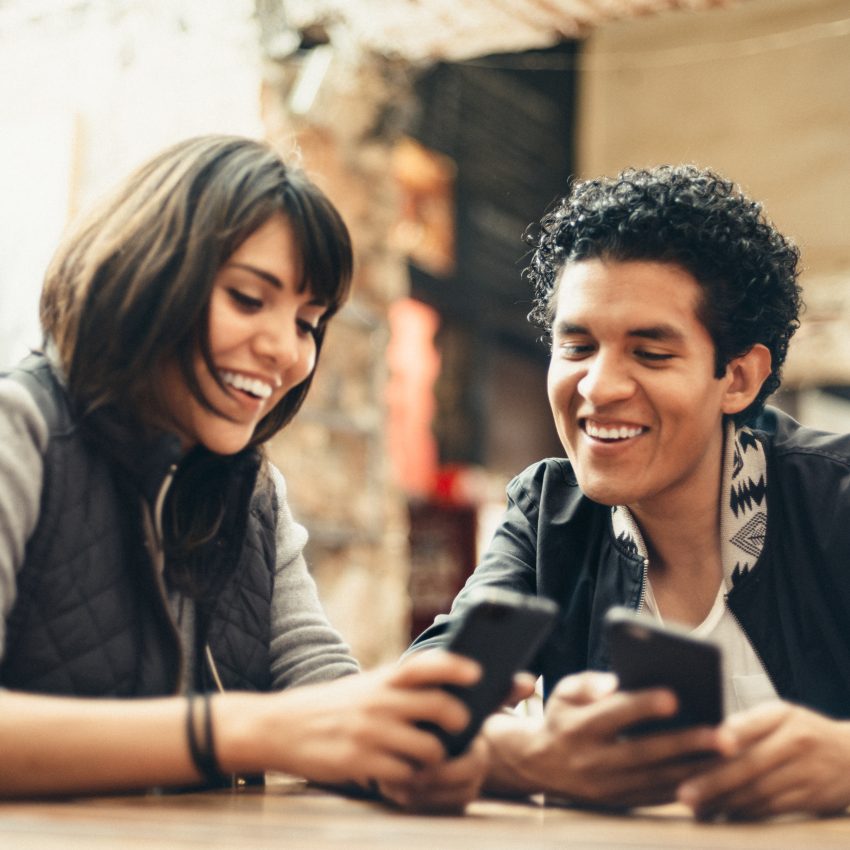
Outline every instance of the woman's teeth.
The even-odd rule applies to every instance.
[[[271,385],[257,378],[251,378],[238,373],[223,371],[220,375],[224,383],[232,386],[236,389],[241,390],[254,396],[260,398],[265,399],[270,397],[273,391]]]

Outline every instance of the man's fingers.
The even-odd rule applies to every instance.
[[[773,701],[757,706],[749,711],[732,715],[723,725],[738,741],[741,747],[748,747],[775,731],[787,716],[788,710],[787,704],[777,701]]]
[[[780,790],[787,781],[782,774],[782,766],[788,759],[778,751],[756,745],[743,758],[723,763],[687,781],[678,789],[677,798],[696,811],[707,810],[718,810],[725,807],[731,798],[736,797],[740,804],[754,803]]]
[[[563,703],[564,717],[568,719],[567,727],[571,732],[601,740],[615,741],[629,728],[645,721],[664,718],[674,715],[677,709],[676,698],[672,692],[665,690],[639,691],[634,693],[619,691],[609,694],[602,691],[604,682],[598,691],[592,683],[578,683],[575,691],[562,692],[558,695]]]
[[[586,705],[597,701],[606,696],[615,692],[618,686],[618,681],[616,675],[610,673],[594,671],[587,671],[582,673],[571,675],[560,680],[556,686],[552,695],[553,699],[565,701],[572,705]]]

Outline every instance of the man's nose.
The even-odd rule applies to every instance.
[[[598,352],[587,365],[587,370],[578,383],[578,392],[587,400],[598,406],[629,397],[633,394],[635,385],[630,369],[630,365],[615,353]]]

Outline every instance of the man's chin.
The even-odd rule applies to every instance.
[[[633,492],[625,487],[619,482],[609,482],[578,479],[579,488],[586,497],[599,504],[607,506],[627,505],[633,496]]]

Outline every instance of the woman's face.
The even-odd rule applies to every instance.
[[[180,437],[186,450],[200,443],[213,452],[224,455],[237,453],[249,443],[258,423],[289,391],[309,377],[317,361],[315,332],[327,308],[306,289],[299,291],[301,267],[290,224],[282,214],[276,214],[244,241],[219,270],[215,278],[209,306],[209,341],[213,364],[225,388],[217,384],[198,350],[193,363],[202,394],[219,413],[207,409],[190,393],[177,362],[171,362],[164,367],[163,390],[168,424]]]

